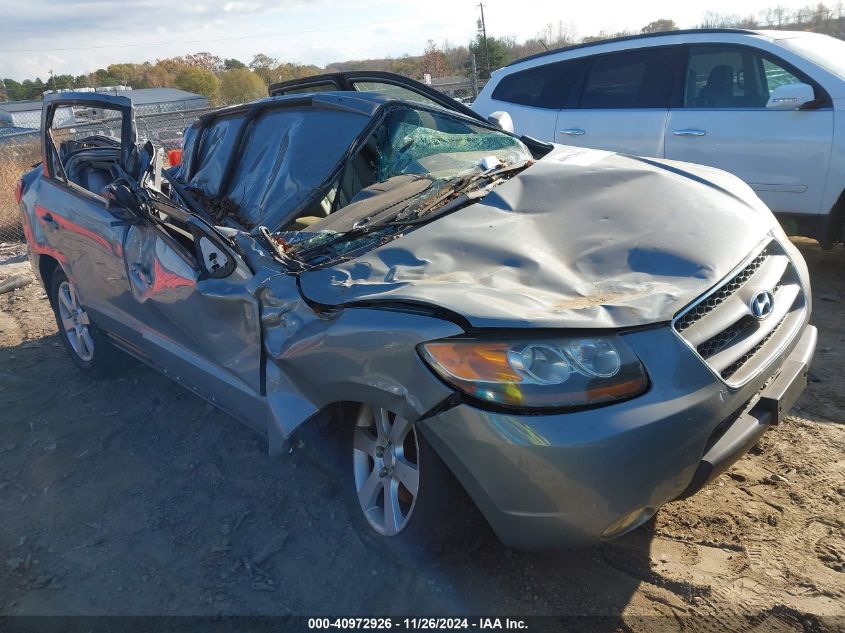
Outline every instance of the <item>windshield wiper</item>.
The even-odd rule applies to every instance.
[[[408,226],[427,223],[443,216],[486,196],[499,177],[523,170],[532,164],[533,160],[526,160],[504,165],[500,165],[484,171],[466,176],[459,176],[446,181],[442,191],[406,217],[401,217],[407,213],[408,205],[401,206],[393,213],[385,213],[386,206],[358,221],[351,230],[338,234],[331,239],[297,253],[297,258],[311,259],[341,243],[350,241],[387,228]],[[486,185],[473,191],[467,191],[486,179],[491,181]]]
[[[379,225],[354,228],[348,231],[342,233],[338,233],[314,246],[304,248],[295,252],[295,257],[300,260],[309,260],[336,246],[341,243],[353,240],[365,236],[370,233],[374,232],[378,228],[385,228],[390,225]]]
[[[408,204],[391,214],[382,214],[375,219],[376,214],[364,218],[357,223],[355,228],[367,228],[371,230],[390,225],[403,226],[421,223],[455,210],[467,202],[481,198],[489,192],[489,188],[498,177],[518,171],[528,167],[532,161],[526,160],[506,165],[499,165],[481,172],[462,176],[458,176],[447,181],[440,194],[430,199],[419,208],[408,214]],[[471,194],[466,192],[486,179],[491,181]],[[431,211],[436,209],[437,213],[433,216]],[[459,197],[449,200],[453,196]],[[401,217],[406,213],[408,217]]]
[[[389,223],[396,226],[405,226],[426,223],[456,210],[487,195],[494,185],[498,184],[498,178],[524,169],[531,165],[533,161],[529,160],[524,160],[504,166],[500,165],[470,176],[456,179],[455,186],[449,187],[444,194],[433,200],[404,219],[401,212]],[[489,180],[487,184],[472,191],[469,190],[485,180]]]

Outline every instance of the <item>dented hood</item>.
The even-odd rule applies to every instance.
[[[773,216],[747,185],[725,172],[699,166],[558,146],[552,154],[492,191],[482,201],[434,221],[353,260],[301,274],[300,287],[305,298],[330,307],[383,301],[424,303],[449,309],[477,327],[554,328],[629,327],[665,321],[724,277],[772,231],[778,230]]]

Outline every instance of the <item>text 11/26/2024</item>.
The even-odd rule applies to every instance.
[[[432,617],[410,618],[371,617],[367,618],[308,618],[308,630],[327,630],[336,629],[357,631],[370,630],[387,630],[391,629],[404,630],[516,630],[525,631],[530,630],[525,619],[513,618],[485,617],[475,618],[444,618]]]

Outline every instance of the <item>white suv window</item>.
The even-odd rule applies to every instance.
[[[635,49],[595,57],[586,78],[580,104],[581,109],[615,109],[668,108],[671,88],[671,72],[672,50],[667,48]]]
[[[687,70],[687,78],[684,96],[684,108],[764,108],[771,92],[778,86],[802,82],[795,75],[751,48],[725,45],[694,47],[690,49]]]
[[[783,85],[787,85],[802,82],[796,76],[767,59],[762,60],[766,80],[767,88],[770,94],[775,89]]]
[[[583,63],[582,58],[560,62],[545,64],[512,73],[503,77],[492,93],[492,99],[527,106],[559,110],[565,107],[568,98],[578,80]]]

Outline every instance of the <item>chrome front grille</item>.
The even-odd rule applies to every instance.
[[[769,248],[766,247],[754,258],[722,286],[702,300],[683,315],[676,325],[676,329],[679,333],[696,323],[696,322],[731,296],[757,271],[769,255]]]
[[[672,323],[674,329],[697,353],[717,375],[732,386],[742,384],[757,374],[802,325],[806,309],[806,297],[797,271],[784,250],[776,241],[772,240],[736,270],[718,286],[676,315]],[[751,302],[762,291],[770,292],[773,297],[771,311],[762,319],[752,314]]]

